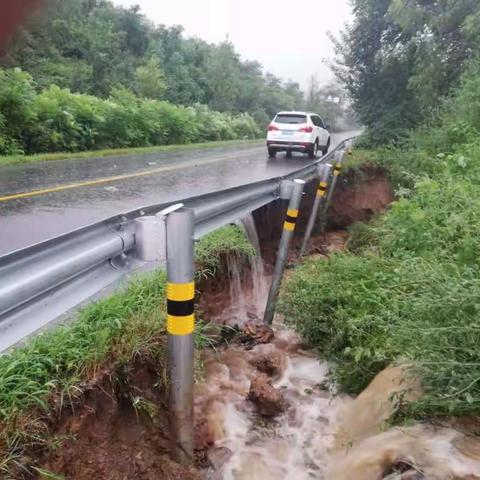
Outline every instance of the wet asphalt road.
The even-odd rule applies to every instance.
[[[45,162],[28,164],[0,168],[0,197],[52,188],[117,176],[140,174],[136,177],[117,179],[94,185],[80,185],[65,190],[0,201],[0,255],[28,246],[113,215],[147,205],[165,202],[227,188],[286,174],[305,165],[308,161],[307,156],[296,154],[290,159],[279,153],[276,159],[268,159],[264,142],[254,144],[194,150],[176,153],[164,153]],[[349,132],[332,135],[332,147],[355,133]]]

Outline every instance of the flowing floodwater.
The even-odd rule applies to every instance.
[[[229,458],[217,474],[206,478],[230,480],[266,480],[323,478],[322,473],[327,462],[326,453],[334,443],[334,420],[339,409],[345,403],[345,399],[333,396],[325,387],[323,383],[326,378],[327,366],[310,353],[301,349],[297,338],[290,331],[277,329],[276,337],[271,344],[258,345],[248,350],[240,346],[234,346],[216,353],[209,353],[204,360],[208,377],[198,393],[209,405],[207,415],[214,426],[216,449],[228,449]],[[287,410],[276,418],[263,418],[258,415],[254,407],[246,398],[249,392],[251,381],[260,374],[254,365],[255,359],[270,357],[278,367],[279,373],[272,385],[281,390],[287,406]]]
[[[269,282],[265,272],[265,266],[262,258],[259,238],[252,213],[242,219],[242,223],[248,239],[255,249],[257,255],[252,259],[250,260],[252,284],[253,289],[254,301],[257,316],[261,318],[264,312],[269,288]]]
[[[232,326],[243,327],[246,322],[259,320],[263,315],[267,300],[270,278],[266,275],[264,263],[261,256],[259,240],[253,217],[250,213],[239,222],[239,227],[244,229],[246,235],[256,252],[255,256],[247,259],[241,258],[234,254],[228,255],[226,259],[227,274],[229,286],[229,301],[221,313],[209,319],[215,323],[220,323]]]
[[[208,458],[210,466],[204,473],[207,480],[416,480],[480,480],[480,441],[467,430],[462,431],[446,426],[436,426],[423,424],[386,430],[386,422],[393,412],[399,396],[412,400],[422,394],[419,382],[407,376],[402,367],[389,367],[378,375],[367,389],[355,399],[337,394],[328,386],[327,377],[329,366],[310,351],[303,349],[299,338],[278,322],[274,327],[275,337],[268,343],[247,346],[236,344],[218,350],[204,352],[203,360],[206,372],[205,381],[196,386],[195,415],[204,426],[202,433],[209,442]],[[259,254],[246,271],[235,257],[229,259],[231,307],[225,309],[223,323],[240,325],[253,324],[260,325],[269,282]],[[284,406],[276,416],[263,417],[249,397],[252,381],[262,374],[257,365],[267,362],[272,369],[269,373],[271,385],[282,393]],[[244,220],[245,229],[253,245],[260,251],[253,218]],[[245,275],[252,276],[245,283]]]

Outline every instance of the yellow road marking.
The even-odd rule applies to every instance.
[[[221,162],[229,159],[231,157],[221,156],[205,161],[201,161],[197,164],[192,162],[192,161],[180,163],[176,165],[165,166],[133,173],[108,177],[87,181],[80,182],[53,187],[26,192],[12,194],[4,196],[0,196],[0,202],[3,202],[51,193],[59,192],[72,189],[90,186],[94,186],[117,181],[122,180],[141,177],[161,172],[179,170],[190,166],[205,165]],[[251,150],[248,154],[252,154]]]

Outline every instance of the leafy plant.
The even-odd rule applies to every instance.
[[[478,67],[465,74],[460,88],[426,125],[411,133],[400,147],[385,146],[372,151],[356,150],[350,168],[357,169],[366,164],[386,167],[399,195],[387,213],[366,224],[351,226],[347,252],[334,255],[326,261],[309,261],[295,270],[289,278],[281,300],[281,308],[287,320],[334,365],[332,373],[345,391],[358,394],[382,368],[393,363],[406,363],[422,380],[425,395],[418,401],[403,406],[399,416],[417,417],[451,415],[478,415],[480,411],[480,358],[479,354],[480,330],[478,319],[480,308],[480,242],[477,235],[480,230],[480,149],[475,115],[463,115],[465,111],[475,112],[477,100],[471,86],[478,81]]]

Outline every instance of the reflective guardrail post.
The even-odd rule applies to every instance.
[[[320,178],[315,198],[302,243],[298,257],[302,257],[305,253],[317,218],[318,210],[322,202],[325,202],[328,189],[328,183],[331,175],[332,165],[328,164],[321,164],[319,167],[319,176]]]
[[[353,155],[353,140],[348,140],[345,145],[347,152],[348,155],[351,156]]]
[[[331,181],[328,189],[326,201],[324,202],[321,214],[322,219],[326,219],[326,214],[332,198],[338,178],[341,172],[344,160],[345,155],[345,151],[338,151],[335,156],[335,164]],[[323,224],[322,231],[325,226]]]
[[[293,183],[288,209],[285,220],[273,275],[272,282],[268,298],[264,318],[264,322],[268,324],[272,324],[276,306],[280,287],[286,263],[290,244],[294,234],[295,227],[299,212],[305,181],[296,179]]]
[[[184,464],[193,464],[193,398],[194,376],[194,340],[193,336],[195,320],[194,313],[194,296],[195,292],[194,279],[194,213],[192,209],[182,208],[166,215],[167,265],[167,322],[168,344],[168,367],[170,384],[169,401],[171,431],[177,461]]]

